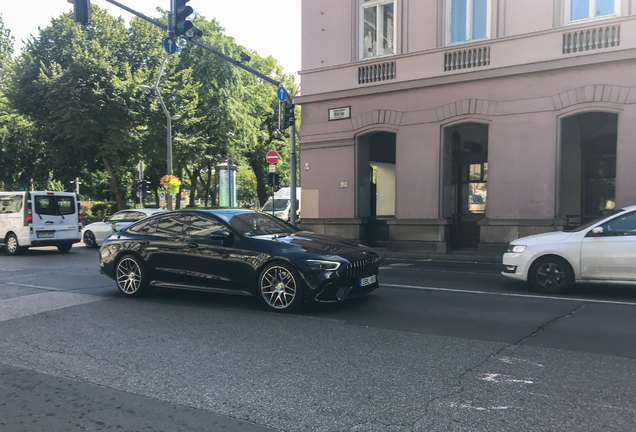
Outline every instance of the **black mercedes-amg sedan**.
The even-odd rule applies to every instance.
[[[373,250],[352,240],[302,231],[269,214],[247,210],[179,210],[157,214],[128,227],[106,239],[100,250],[100,272],[115,280],[120,291],[127,296],[142,296],[152,287],[159,287],[227,293],[259,297],[266,306],[277,311],[292,311],[307,302],[336,302],[371,292],[378,287],[379,257]]]

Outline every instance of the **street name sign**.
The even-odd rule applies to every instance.
[[[329,121],[348,119],[352,118],[351,117],[351,107],[349,106],[345,107],[329,109]]]

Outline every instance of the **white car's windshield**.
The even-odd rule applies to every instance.
[[[287,207],[289,204],[290,200],[288,199],[275,199],[273,202],[270,198],[265,204],[262,209],[262,211],[272,211],[272,205],[274,211],[284,211]]]

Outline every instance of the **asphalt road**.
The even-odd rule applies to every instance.
[[[146,299],[123,299],[112,281],[98,273],[98,251],[77,247],[67,254],[41,249],[13,258],[0,251],[0,431],[248,431],[620,431],[636,429],[636,288],[627,286],[581,285],[565,296],[536,295],[526,284],[502,278],[498,265],[431,261],[383,260],[380,274],[381,288],[368,296],[338,305],[314,305],[295,315],[268,313],[253,299],[202,293],[159,290]]]

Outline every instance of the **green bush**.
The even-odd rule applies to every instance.
[[[105,218],[110,216],[119,210],[116,202],[96,202],[91,204],[87,203],[82,203],[82,211],[83,209],[82,221],[84,226],[94,222],[101,221]]]

